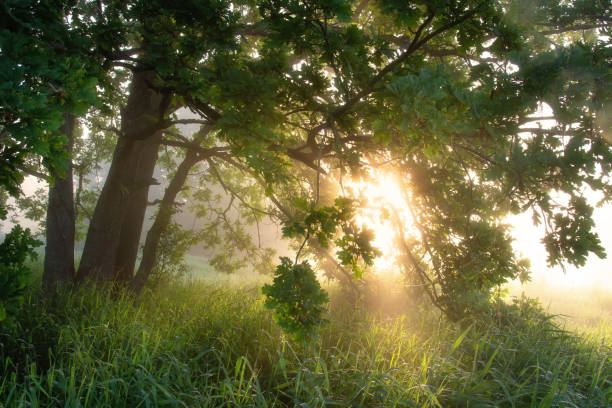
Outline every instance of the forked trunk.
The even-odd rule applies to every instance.
[[[159,131],[161,127],[157,126],[163,118],[167,106],[165,96],[148,86],[154,75],[152,71],[135,72],[131,85],[127,105],[122,111],[121,135],[118,140],[108,174],[89,226],[88,232],[78,273],[78,280],[92,279],[102,281],[114,281],[117,277],[116,269],[117,255],[121,234],[134,192],[142,190],[147,192],[152,180],[152,172],[146,177],[138,172],[134,173],[134,163],[138,163],[141,158],[143,150],[158,142]],[[132,239],[138,234],[131,234]]]

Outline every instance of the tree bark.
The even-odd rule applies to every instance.
[[[152,142],[136,142],[139,144],[144,143],[144,146],[135,148],[140,151],[139,159],[133,163],[133,167],[130,171],[134,176],[134,181],[138,184],[137,180],[143,180],[143,186],[134,190],[131,194],[127,210],[124,221],[122,225],[114,268],[116,276],[115,280],[126,283],[131,280],[134,274],[135,267],[145,215],[148,205],[149,183],[144,183],[144,181],[151,180],[153,175],[158,156],[159,143],[161,134],[154,136]]]
[[[75,271],[74,260],[75,222],[73,187],[73,174],[72,167],[69,162],[64,177],[60,176],[57,171],[53,171],[53,183],[49,188],[46,224],[46,241],[43,276],[43,287],[49,291],[55,291],[58,286],[69,284],[74,278]],[[74,136],[75,117],[67,112],[64,116],[64,123],[60,128],[60,132],[67,137],[68,141],[64,147],[65,151],[72,156]]]
[[[137,293],[140,292],[151,273],[155,265],[158,247],[161,237],[167,228],[171,220],[174,210],[173,206],[178,195],[185,183],[192,167],[203,158],[193,151],[188,151],[186,156],[179,166],[174,176],[166,189],[153,225],[147,234],[143,250],[142,258],[137,273],[129,286]]]
[[[129,210],[129,204],[134,192],[142,189],[147,191],[152,180],[152,172],[146,180],[142,174],[134,174],[134,163],[138,162],[144,149],[157,142],[161,123],[166,113],[168,96],[152,89],[149,84],[154,77],[154,71],[139,71],[134,74],[126,107],[121,112],[121,131],[106,180],[90,223],[82,257],[77,276],[78,281],[89,279],[101,281],[114,281],[117,276],[115,268],[122,228]]]

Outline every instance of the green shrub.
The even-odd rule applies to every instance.
[[[34,259],[36,255],[34,248],[40,246],[41,242],[33,238],[29,229],[23,229],[17,224],[11,231],[0,245],[0,324],[12,324],[12,317],[23,301],[23,297],[30,271],[29,268],[25,265],[27,258]]]

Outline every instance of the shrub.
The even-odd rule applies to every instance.
[[[17,224],[11,231],[0,245],[0,324],[4,324],[9,325],[13,323],[11,317],[23,301],[24,293],[30,271],[25,264],[27,258],[34,259],[36,256],[34,249],[43,243],[33,238],[29,229],[23,229]]]

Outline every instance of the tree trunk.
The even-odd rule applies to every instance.
[[[73,192],[73,169],[69,162],[64,177],[60,177],[57,171],[53,171],[53,183],[49,188],[48,202],[46,222],[46,241],[43,276],[43,287],[49,291],[53,291],[59,286],[69,284],[74,278],[75,269],[74,262],[75,220]],[[64,123],[60,128],[60,132],[66,136],[68,140],[64,148],[71,157],[73,145],[75,120],[73,115],[66,113],[64,117]]]
[[[141,71],[134,74],[126,107],[122,111],[121,131],[106,180],[91,220],[77,277],[80,282],[87,278],[102,281],[112,281],[116,279],[115,267],[122,228],[129,210],[129,204],[134,192],[141,189],[147,192],[152,180],[152,170],[148,178],[141,178],[143,174],[134,174],[133,167],[140,159],[143,149],[158,142],[159,131],[162,126],[157,126],[164,117],[167,106],[167,96],[154,90],[148,85],[155,75],[153,71]]]
[[[124,222],[121,227],[121,231],[114,268],[116,275],[116,280],[122,282],[128,282],[133,278],[135,267],[145,215],[148,205],[149,184],[145,184],[142,188],[135,189],[131,194]],[[136,180],[151,180],[153,175],[158,156],[159,142],[161,137],[156,137],[150,143],[146,142],[136,142],[146,144],[142,147],[136,147],[140,152],[140,156],[131,170]]]
[[[188,151],[186,156],[179,166],[174,176],[166,189],[155,220],[151,228],[147,234],[143,250],[142,258],[137,272],[130,286],[136,293],[140,292],[151,273],[155,265],[158,246],[162,235],[167,228],[171,220],[174,210],[173,206],[178,195],[186,182],[190,169],[202,159],[198,154],[192,151]]]

